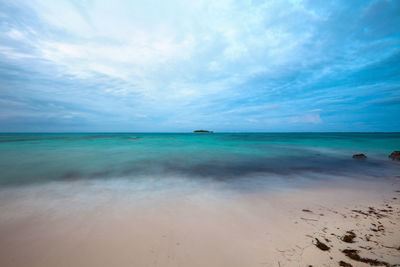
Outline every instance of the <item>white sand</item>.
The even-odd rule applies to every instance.
[[[0,266],[208,266],[338,266],[338,262],[342,260],[355,266],[370,266],[347,258],[340,250],[351,248],[360,250],[360,256],[384,261],[392,264],[400,263],[400,251],[394,248],[400,247],[400,192],[400,181],[394,178],[373,182],[364,182],[357,180],[347,184],[342,181],[318,182],[312,188],[304,189],[281,190],[277,192],[254,191],[221,193],[220,188],[203,187],[180,191],[146,190],[132,191],[129,187],[75,183],[34,186],[27,188],[3,189],[0,194]],[[386,216],[379,219],[373,214],[367,216],[350,210],[368,211],[368,206],[393,212],[377,212]],[[350,229],[356,234],[355,243],[344,243],[340,238]],[[330,251],[323,251],[314,246],[315,238],[330,246]],[[375,233],[373,223],[385,229]],[[365,236],[370,234],[370,241],[366,241]]]

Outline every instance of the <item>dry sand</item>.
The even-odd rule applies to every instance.
[[[0,194],[0,266],[209,266],[338,266],[342,260],[342,266],[371,266],[369,262],[388,266],[400,263],[400,179],[394,178],[376,182],[356,180],[350,183],[334,181],[322,182],[310,188],[302,188],[272,192],[262,192],[220,193],[218,188],[201,188],[197,190],[146,193],[131,193],[129,188],[79,184],[34,186],[30,188],[3,189]],[[330,250],[322,250],[316,246],[318,238]],[[349,242],[354,237],[352,244],[342,240],[346,234]],[[349,257],[342,252],[347,248]]]

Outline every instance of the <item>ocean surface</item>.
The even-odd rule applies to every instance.
[[[83,181],[137,181],[150,180],[161,186],[173,178],[181,178],[195,182],[200,181],[216,182],[232,186],[236,184],[242,186],[247,179],[259,182],[269,188],[299,184],[299,180],[331,179],[335,177],[353,177],[367,179],[400,174],[400,164],[389,159],[388,155],[395,150],[400,150],[400,133],[211,133],[60,133],[54,134],[35,133],[31,134],[0,134],[0,187],[21,186],[54,182]],[[369,157],[365,160],[351,159],[354,153],[364,153]]]

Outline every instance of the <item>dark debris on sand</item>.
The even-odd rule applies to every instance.
[[[342,237],[342,241],[348,243],[354,243],[354,239],[356,236],[356,234],[352,231],[347,231],[347,234]]]
[[[319,248],[321,250],[326,251],[330,250],[330,247],[328,246],[324,243],[318,240],[320,239],[316,238],[315,239],[316,241],[315,246]]]
[[[342,261],[340,261],[339,264],[339,266],[346,267],[352,267],[352,265],[346,262]]]
[[[328,234],[328,227],[323,227],[320,231],[321,236],[317,237],[310,235],[305,235],[313,239],[312,244],[319,249],[323,251],[339,251],[345,255],[349,260],[345,260],[337,259],[336,263],[340,266],[348,267],[357,266],[362,263],[372,266],[381,266],[400,267],[400,264],[392,264],[386,261],[385,260],[385,255],[392,256],[398,251],[400,251],[400,246],[396,245],[392,246],[387,246],[381,243],[380,239],[375,240],[373,237],[379,237],[386,233],[391,233],[391,228],[385,229],[383,222],[389,219],[389,223],[396,224],[392,222],[393,216],[400,214],[391,202],[398,199],[394,198],[389,202],[385,202],[383,207],[367,207],[360,209],[348,209],[352,215],[349,216],[368,223],[356,231],[354,230],[345,230],[345,233],[338,235],[334,233],[330,233],[331,236],[334,236],[338,239],[343,242],[341,245],[346,245],[346,247],[338,248],[335,247],[335,243],[326,238],[325,234]],[[363,241],[371,242],[378,246],[377,247],[390,249],[393,251],[388,253],[387,252],[379,256],[374,251],[375,247],[363,245]],[[312,210],[308,209],[302,209],[302,212],[314,214]],[[364,257],[359,255],[363,251],[369,254],[366,255],[376,255]],[[357,249],[352,245],[358,241],[360,242]],[[310,219],[300,218],[307,221],[315,219]],[[333,254],[329,259],[334,260]],[[343,229],[336,227],[337,231]],[[345,218],[347,217],[340,214]]]
[[[366,263],[371,265],[372,266],[386,266],[390,267],[391,266],[389,263],[377,260],[377,259],[364,258],[359,255],[358,252],[359,252],[358,250],[350,249],[346,249],[342,251],[346,256],[355,261]]]
[[[360,214],[368,217],[369,216],[375,215],[378,219],[385,217],[387,217],[388,216],[381,213],[380,213],[374,208],[373,207],[369,207],[368,211],[354,210],[350,210],[355,213],[359,213]],[[388,212],[388,210],[381,210],[381,212]]]

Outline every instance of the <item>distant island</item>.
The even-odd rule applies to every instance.
[[[203,130],[197,130],[193,131],[193,133],[213,133],[213,131]]]

